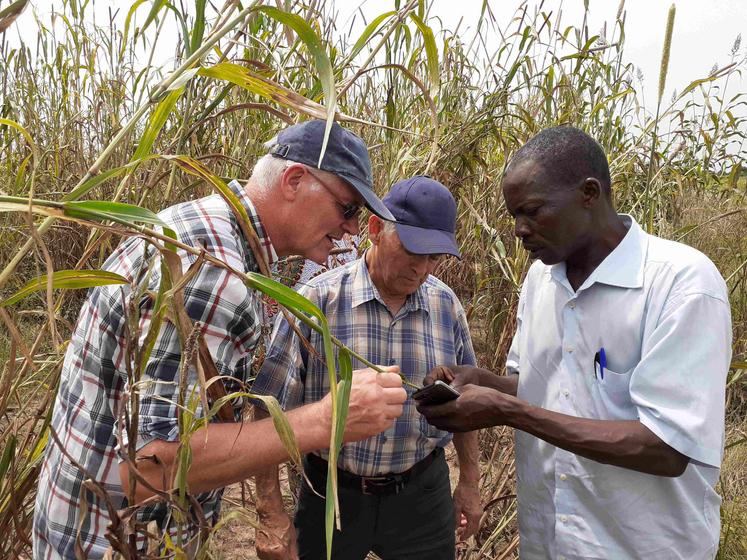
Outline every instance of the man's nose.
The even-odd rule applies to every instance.
[[[521,239],[530,235],[531,231],[526,222],[522,217],[516,217],[515,220],[515,226],[514,228],[515,236]]]
[[[428,267],[429,269],[430,260],[429,255],[414,255],[412,258],[412,266],[414,270],[418,275],[418,276],[422,276],[429,272]]]

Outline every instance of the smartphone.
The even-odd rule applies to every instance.
[[[412,397],[417,400],[422,404],[431,405],[442,404],[451,400],[458,398],[460,394],[456,389],[441,380],[437,380],[431,385],[426,386],[413,393]]]

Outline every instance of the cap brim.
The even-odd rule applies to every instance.
[[[369,210],[379,217],[385,220],[396,222],[396,219],[389,210],[370,188],[364,183],[354,178],[346,176],[339,175],[344,179],[364,198],[366,206]]]
[[[417,254],[449,254],[461,258],[461,254],[457,246],[454,234],[442,230],[422,228],[414,226],[407,225],[400,223],[396,223],[396,227],[400,241],[407,251]]]

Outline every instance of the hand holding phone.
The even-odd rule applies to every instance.
[[[412,396],[414,399],[418,400],[420,405],[433,405],[442,404],[451,400],[458,398],[461,394],[454,388],[441,380],[437,380],[432,384],[424,387],[416,391]]]

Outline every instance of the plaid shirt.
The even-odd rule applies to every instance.
[[[318,305],[327,317],[332,334],[372,363],[387,365],[397,364],[410,381],[419,385],[430,369],[440,364],[475,364],[475,358],[465,314],[459,300],[449,287],[433,276],[429,276],[416,292],[410,295],[396,316],[392,316],[371,280],[364,257],[312,279],[299,292]],[[269,350],[260,372],[252,387],[252,393],[274,395],[286,410],[320,400],[329,390],[328,374],[325,365],[322,338],[303,324],[299,324],[300,330],[321,356],[321,360],[309,355],[284,319],[279,317]],[[363,441],[343,446],[338,465],[349,472],[364,476],[373,476],[405,471],[426,456],[438,446],[444,446],[450,441],[451,435],[433,427],[417,412],[413,399],[407,399],[403,413],[389,430]],[[366,367],[353,358],[353,369]]]
[[[110,521],[106,505],[81,485],[90,476],[104,486],[115,510],[127,506],[118,471],[117,412],[131,389],[127,374],[126,316],[134,306],[139,310],[139,344],[142,348],[152,315],[153,300],[141,287],[156,292],[161,281],[157,250],[138,237],[129,237],[114,252],[102,267],[126,277],[132,284],[96,287],[89,292],[66,353],[51,425],[66,451],[82,469],[76,466],[50,438],[39,478],[34,521],[34,558],[75,558],[76,531],[80,528],[81,545],[86,556],[100,558],[110,546],[104,535]],[[220,374],[247,381],[253,354],[261,337],[262,316],[259,297],[236,276],[206,262],[184,289],[185,309],[192,320],[202,324],[202,333]],[[179,336],[174,324],[164,320],[143,375],[139,392],[138,450],[153,440],[179,441],[177,410],[181,349]],[[204,250],[239,270],[257,271],[258,267],[230,208],[218,194],[172,207],[160,213],[161,219],[175,230],[180,241]],[[274,250],[244,189],[234,180],[230,186],[249,214],[269,262],[276,260]],[[174,529],[167,507],[163,503],[140,511],[139,521],[157,520],[162,528]],[[197,496],[207,520],[215,523],[219,512],[221,489]],[[193,255],[179,251],[184,270],[197,259]],[[189,390],[198,382],[193,366],[188,374]],[[186,535],[194,534],[197,527],[187,527]],[[87,513],[82,505],[85,498]]]

